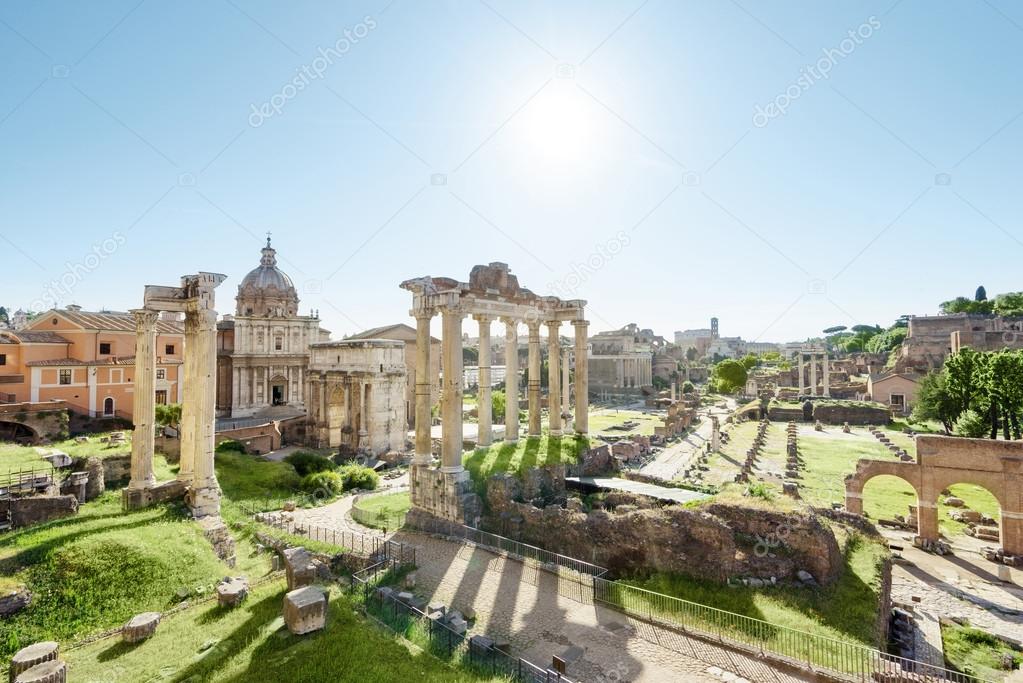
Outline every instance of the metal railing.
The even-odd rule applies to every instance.
[[[796,667],[819,671],[839,680],[897,682],[951,681],[955,683],[989,683],[979,677],[892,655],[864,645],[810,633],[654,592],[619,582],[598,577],[593,580],[594,600],[638,619],[722,644],[758,657],[768,656]]]
[[[494,644],[462,634],[436,619],[432,619],[422,610],[397,598],[396,594],[375,590],[381,579],[400,567],[397,563],[384,561],[353,574],[351,584],[352,592],[360,593],[366,614],[396,633],[414,642],[425,640],[427,650],[436,656],[450,660],[471,671],[490,676],[499,676],[523,683],[574,683],[558,671],[542,668],[525,659],[510,654]]]
[[[55,483],[59,484],[57,477],[57,470],[52,467],[32,467],[8,470],[5,474],[0,474],[0,496],[31,493],[48,488]]]

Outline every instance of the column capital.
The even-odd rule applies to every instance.
[[[455,303],[457,304],[444,304],[438,307],[442,317],[456,317],[459,319],[463,319],[467,313],[462,305]]]
[[[129,312],[131,313],[135,321],[137,328],[147,329],[148,328],[154,328],[159,317],[159,313],[160,312],[148,309],[131,309]]]
[[[421,319],[431,320],[436,314],[436,310],[432,306],[410,310],[410,314],[417,320],[423,320]]]
[[[496,320],[498,318],[490,314],[480,313],[473,313],[472,318],[479,323],[483,324],[490,323]]]
[[[519,319],[509,316],[502,316],[498,319],[507,326],[511,326],[517,328],[521,321]]]
[[[574,327],[579,328],[586,328],[589,324],[589,320],[572,320],[571,323]]]
[[[525,323],[531,335],[539,333],[539,330],[542,323],[538,320],[526,320]]]

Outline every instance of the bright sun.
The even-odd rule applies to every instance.
[[[520,130],[526,152],[538,162],[551,166],[577,166],[590,160],[592,148],[595,144],[594,103],[570,81],[554,80],[535,97],[522,112]]]

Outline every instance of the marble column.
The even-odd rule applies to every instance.
[[[532,437],[541,435],[541,361],[539,332],[541,324],[537,321],[528,321],[528,371],[527,392],[529,417],[528,422],[528,435]]]
[[[195,365],[199,357],[193,352],[199,343],[197,322],[194,316],[186,315],[184,322],[184,338],[183,361],[184,393],[182,399],[179,470],[176,478],[187,486],[191,486],[194,478],[194,470],[196,427],[196,411],[198,403],[197,393],[202,389],[195,378],[199,375]]]
[[[442,412],[442,472],[457,473],[462,471],[463,423],[462,415],[463,401],[462,312],[456,307],[441,308],[443,333],[443,354],[442,361],[444,366]]]
[[[571,416],[570,407],[571,403],[570,398],[570,370],[571,354],[569,346],[561,349],[562,373],[561,385],[562,393],[562,408],[563,430],[566,434],[572,431]]]
[[[575,340],[575,404],[574,421],[575,431],[581,435],[588,435],[588,321],[573,321]]]
[[[823,396],[830,397],[830,363],[828,354],[825,352],[823,355]]]
[[[241,373],[239,368],[232,366],[232,388],[231,399],[229,405],[232,409],[229,414],[233,414],[233,408],[240,404],[241,388]]]
[[[560,359],[561,355],[560,342],[560,321],[554,320],[546,322],[548,329],[548,386],[549,432],[551,436],[558,436],[562,435],[561,406],[561,382]]]
[[[804,394],[804,354],[801,350],[799,353],[798,366],[798,395],[801,396]]]
[[[195,415],[194,474],[192,490],[190,496],[193,514],[197,517],[220,514],[220,491],[214,467],[215,407],[216,377],[216,312],[208,309],[201,309],[188,314],[196,317],[197,331],[197,343],[191,352],[198,357],[194,367],[198,374],[189,380],[198,383],[197,398],[197,407]]]
[[[148,489],[155,485],[156,481],[153,468],[153,457],[155,445],[155,416],[156,332],[157,312],[143,309],[136,309],[132,311],[136,327],[135,367],[134,372],[133,419],[134,425],[131,460],[129,489]]]
[[[491,375],[491,317],[484,315],[473,315],[474,319],[479,323],[479,343],[478,366],[479,385],[478,396],[478,446],[489,446],[492,442],[492,398]]]
[[[504,441],[512,443],[517,442],[519,426],[518,416],[519,396],[518,351],[518,321],[512,318],[501,318],[505,325],[505,389],[506,397],[505,432]]]
[[[817,362],[818,356],[816,352],[810,354],[810,393],[813,397],[817,395]]]
[[[430,325],[433,315],[432,311],[416,312],[417,329],[416,344],[415,409],[415,453],[412,465],[429,465],[432,460],[431,450],[432,446],[431,433],[432,418],[431,409],[431,344]]]

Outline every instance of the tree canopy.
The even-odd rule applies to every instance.
[[[714,369],[714,376],[718,390],[724,393],[731,393],[745,387],[747,376],[747,370],[741,362],[731,359],[725,359],[718,363]]]

